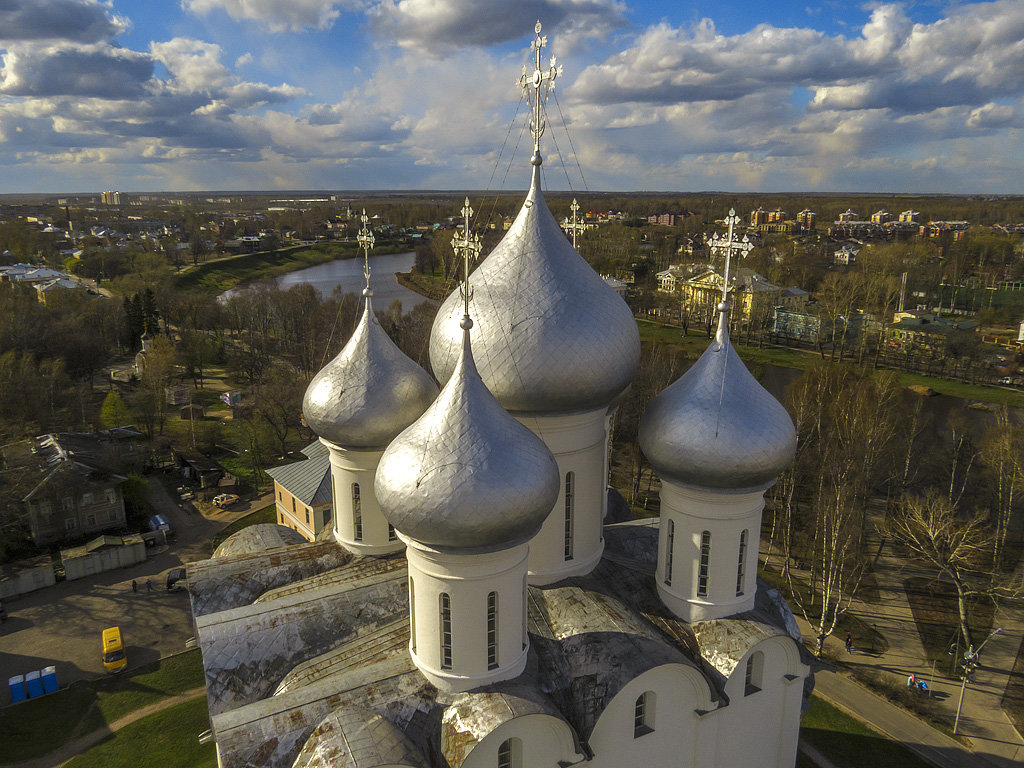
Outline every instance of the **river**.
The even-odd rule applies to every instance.
[[[364,286],[363,258],[340,259],[287,273],[272,280],[283,291],[297,284],[310,284],[323,296],[328,296],[337,288],[343,293],[360,293]],[[384,310],[395,300],[401,301],[404,312],[408,312],[414,305],[429,300],[397,283],[395,272],[409,272],[414,262],[415,255],[412,251],[405,253],[370,255],[371,287],[374,293],[374,307],[379,310]],[[223,293],[221,298],[227,298],[240,288]]]

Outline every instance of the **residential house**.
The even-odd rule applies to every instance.
[[[320,532],[331,522],[333,495],[329,451],[319,440],[305,447],[301,452],[308,458],[304,460],[266,470],[273,480],[278,523],[297,531],[309,541],[315,540]]]
[[[977,333],[979,326],[972,320],[941,317],[925,310],[908,310],[895,313],[893,323],[886,326],[883,332],[883,342],[892,350],[907,353],[923,353],[933,355],[945,355],[952,340],[959,335]]]
[[[833,254],[833,260],[836,265],[840,265],[847,266],[855,263],[857,256],[861,250],[848,243],[838,248]]]
[[[126,519],[121,486],[138,462],[138,445],[142,435],[132,426],[90,433],[59,433],[40,436],[34,440],[31,460],[39,474],[39,481],[23,499],[28,525],[35,544],[43,545],[125,526]]]

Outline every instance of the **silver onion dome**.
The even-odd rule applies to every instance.
[[[386,518],[402,534],[437,549],[481,552],[507,548],[526,541],[535,535],[554,504],[560,490],[557,463],[543,442],[502,408],[481,380],[475,365],[467,333],[454,371],[433,405],[389,445],[379,462],[375,482],[376,497]]]
[[[381,448],[423,413],[438,393],[438,387],[428,374],[400,351],[380,325],[372,311],[371,300],[367,295],[363,314],[351,338],[339,354],[314,376],[304,395],[303,410],[308,426],[321,437],[339,446],[360,449]]]
[[[621,297],[594,272],[567,240],[549,210],[541,191],[537,156],[530,190],[514,223],[498,245],[474,272],[470,313],[476,325],[473,344],[481,378],[505,409],[517,413],[570,413],[606,406],[630,385],[638,366],[640,346],[638,331],[632,313]],[[431,368],[442,383],[451,376],[460,355],[462,303],[456,291],[443,302],[433,325],[430,343]]]
[[[662,479],[690,487],[740,492],[759,490],[769,487],[795,456],[796,433],[788,411],[754,379],[733,348],[728,337],[726,305],[720,305],[721,314],[716,339],[688,371],[651,401],[641,419],[639,430],[640,447]]]

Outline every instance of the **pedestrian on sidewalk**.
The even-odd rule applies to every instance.
[[[853,644],[852,633],[848,632],[846,636],[845,643],[845,648],[847,653],[852,655],[852,648]]]
[[[133,579],[132,582],[132,589],[133,593],[137,593],[138,590],[137,581]]]
[[[152,592],[152,581],[149,579],[147,579],[146,586],[148,592]]]
[[[907,680],[907,686],[913,689],[917,687],[916,677],[912,672]]]

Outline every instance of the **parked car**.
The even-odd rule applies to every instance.
[[[148,526],[151,531],[163,531],[167,536],[171,536],[173,532],[171,525],[164,515],[158,514],[149,517]]]
[[[181,589],[187,589],[186,573],[186,569],[182,567],[173,569],[168,572],[166,580],[166,590]]]
[[[194,498],[194,492],[190,487],[186,486],[181,486],[176,489],[179,499],[183,501],[188,500]]]
[[[237,502],[239,498],[236,494],[224,493],[214,497],[213,504],[218,507],[225,508]]]

